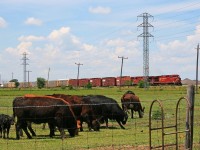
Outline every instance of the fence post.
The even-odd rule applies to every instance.
[[[187,89],[187,97],[189,101],[190,105],[189,110],[189,115],[187,115],[186,120],[186,129],[189,129],[189,132],[186,132],[186,135],[185,148],[188,149],[192,150],[193,146],[193,130],[194,114],[194,98],[195,100],[194,96],[195,90],[194,85],[189,85]]]

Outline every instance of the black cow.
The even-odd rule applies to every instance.
[[[145,107],[142,108],[142,107],[139,97],[134,94],[133,92],[129,91],[127,91],[121,98],[122,108],[124,111],[128,111],[126,110],[131,109],[131,118],[133,118],[133,115],[134,111],[137,111],[139,115],[140,118],[143,118],[144,112]]]
[[[122,129],[125,129],[123,125],[125,125],[128,118],[128,116],[122,109],[114,99],[101,95],[88,95],[87,98],[89,98],[92,103],[93,107],[93,109],[99,120],[102,123],[106,122],[106,126],[108,129],[108,119],[112,120],[116,120]]]
[[[64,99],[50,97],[46,96],[26,96],[24,97],[16,97],[13,101],[13,116],[17,116],[16,131],[16,138],[20,140],[20,129],[23,129],[29,139],[31,139],[32,138],[27,129],[28,123],[31,122],[38,124],[43,123],[47,123],[49,124],[50,132],[50,136],[51,138],[54,134],[54,130],[56,125],[57,126],[60,132],[62,140],[65,136],[65,134],[64,129],[68,129],[68,131],[71,137],[74,137],[77,132],[77,128],[76,119],[74,114],[71,108],[68,103],[63,100]]]
[[[82,125],[83,121],[87,123],[88,125],[89,130],[94,129],[94,131],[99,131],[100,127],[100,123],[97,120],[96,116],[94,114],[90,100],[86,97],[84,96],[72,95],[58,94],[54,94],[52,95],[48,95],[54,97],[61,98],[68,102],[71,106],[78,121],[78,123],[80,119],[80,131],[83,131],[83,129]]]
[[[14,125],[14,118],[8,115],[4,114],[0,114],[0,137],[6,138],[5,134],[6,136],[7,134],[7,138],[9,138],[9,133],[11,125]],[[3,132],[3,137],[2,135]]]

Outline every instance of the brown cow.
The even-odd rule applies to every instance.
[[[69,134],[73,137],[77,132],[77,127],[76,118],[71,108],[67,102],[60,98],[57,98],[45,96],[27,96],[25,97],[16,97],[13,101],[13,116],[17,116],[16,131],[16,138],[20,140],[20,136],[19,133],[22,128],[30,140],[30,138],[32,138],[27,129],[28,123],[31,122],[38,124],[43,123],[47,123],[49,124],[50,132],[50,136],[51,138],[54,134],[54,130],[56,125],[60,131],[61,137],[62,138],[66,137],[65,136],[64,129],[68,129]]]
[[[137,96],[131,91],[127,91],[122,97],[121,99],[122,107],[123,110],[126,111],[129,109],[131,109],[131,118],[133,118],[133,115],[134,111],[137,111],[139,115],[140,118],[143,118],[144,112],[145,107],[142,108],[141,103],[138,96]]]
[[[54,97],[61,98],[68,102],[71,106],[77,119],[77,120],[81,121],[77,124],[80,125],[80,131],[84,131],[83,130],[82,124],[84,120],[88,125],[89,130],[93,129],[95,131],[99,131],[100,127],[100,123],[99,122],[94,114],[92,106],[90,101],[87,97],[83,96],[74,95],[56,94],[52,94],[54,95],[48,95]]]

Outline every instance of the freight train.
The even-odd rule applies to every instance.
[[[141,81],[144,81],[144,77],[142,76],[137,76],[133,77],[129,76],[123,76],[121,77],[112,77],[94,78],[90,78],[72,79],[67,79],[46,81],[46,87],[52,88],[55,87],[69,86],[76,87],[84,87],[88,85],[89,84],[93,87],[101,87],[120,86],[134,86],[138,85]],[[149,85],[153,86],[164,85],[182,85],[180,76],[176,74],[172,74],[174,75],[169,75],[153,76],[149,76],[148,81]],[[20,87],[37,87],[37,83],[36,82],[22,83],[24,82],[20,83]],[[8,83],[3,85],[5,86],[3,87],[9,87],[14,86],[14,84]]]

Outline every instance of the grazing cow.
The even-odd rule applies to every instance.
[[[58,94],[54,94],[52,95],[48,95],[54,97],[61,98],[68,102],[71,106],[77,119],[79,122],[78,124],[80,128],[80,131],[83,131],[83,129],[82,125],[83,121],[87,123],[88,125],[89,130],[93,129],[95,131],[99,131],[100,127],[100,123],[98,122],[96,117],[93,112],[93,110],[91,104],[91,103],[88,98],[87,98],[83,96],[73,95]]]
[[[38,124],[43,123],[47,123],[49,124],[50,132],[50,137],[53,137],[54,133],[55,126],[57,126],[60,132],[62,140],[65,136],[65,134],[64,129],[68,129],[68,131],[71,137],[74,137],[77,132],[77,128],[76,119],[74,114],[71,108],[67,102],[60,98],[57,98],[45,96],[28,96],[24,97],[16,97],[13,101],[13,116],[17,116],[16,131],[16,138],[20,140],[20,135],[19,133],[22,128],[30,140],[32,138],[27,129],[28,123],[32,122]]]
[[[125,125],[128,118],[128,116],[122,109],[114,99],[101,95],[90,95],[86,97],[89,98],[92,103],[95,114],[98,116],[98,120],[102,123],[106,122],[106,126],[108,129],[108,119],[115,120],[116,120],[122,129],[125,129],[123,125]]]
[[[0,114],[0,137],[2,138],[6,138],[5,134],[6,136],[7,134],[7,138],[9,138],[9,133],[11,125],[14,125],[14,118],[9,116],[9,115],[4,114]],[[2,135],[3,132],[3,137]]]
[[[133,115],[134,111],[137,111],[139,115],[140,118],[143,118],[144,112],[145,107],[142,108],[141,103],[138,96],[137,96],[131,91],[127,91],[122,97],[121,99],[122,107],[123,110],[126,111],[129,109],[131,109],[131,118],[133,118]]]

